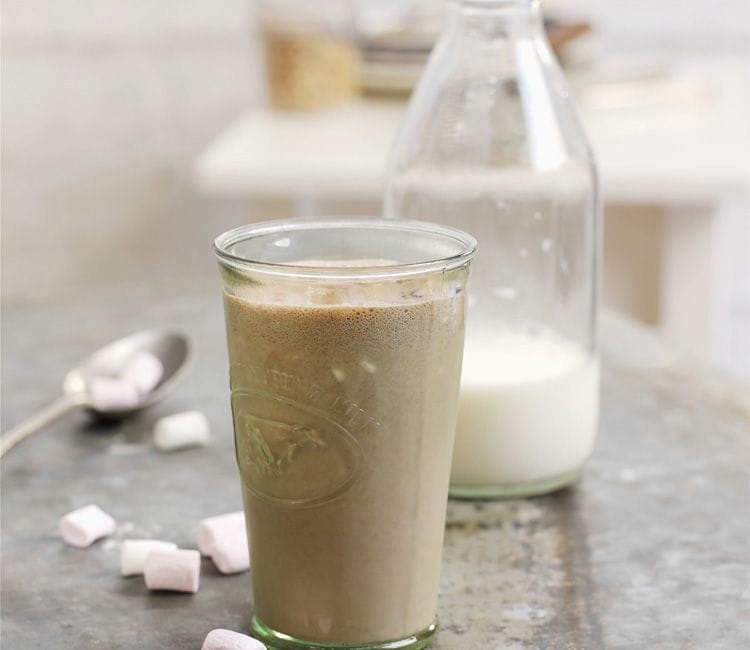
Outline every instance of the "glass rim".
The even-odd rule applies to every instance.
[[[340,217],[336,218],[301,218],[266,221],[236,227],[221,234],[214,240],[213,249],[220,262],[235,268],[260,272],[273,275],[338,279],[377,278],[422,274],[455,269],[466,264],[474,257],[477,247],[476,238],[459,229],[429,222],[400,219],[390,219],[374,217]],[[230,252],[229,248],[241,242],[257,237],[294,232],[340,229],[385,230],[407,233],[436,235],[459,245],[459,253],[415,262],[359,266],[338,266],[306,265],[255,260]]]

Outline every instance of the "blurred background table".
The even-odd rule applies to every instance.
[[[449,502],[439,612],[442,627],[434,650],[487,650],[491,648],[741,648],[750,643],[748,584],[750,496],[747,489],[748,431],[747,387],[737,386],[687,363],[645,329],[608,311],[601,320],[604,367],[601,433],[595,452],[576,488],[545,497],[488,503]],[[5,429],[57,394],[63,372],[103,343],[137,329],[157,325],[178,325],[194,337],[198,354],[192,375],[166,402],[119,426],[90,422],[85,413],[74,414],[25,442],[2,460],[2,621],[0,639],[3,648],[198,648],[211,628],[247,629],[252,611],[248,574],[223,577],[204,559],[201,589],[196,595],[148,593],[141,578],[120,578],[118,567],[119,542],[126,537],[157,537],[193,548],[200,518],[240,508],[240,493],[234,458],[221,301],[218,292],[212,298],[113,299],[92,304],[6,308],[3,315],[3,425]],[[215,440],[209,448],[161,454],[150,446],[152,421],[163,415],[197,407],[208,414]],[[60,514],[93,501],[118,519],[118,533],[86,550],[67,547],[55,527]]]
[[[596,153],[602,179],[603,199],[608,203],[716,204],[728,195],[746,192],[750,170],[750,153],[747,148],[747,117],[743,111],[742,69],[735,65],[708,65],[704,63],[670,71],[669,76],[607,83],[593,82],[578,88],[584,123]],[[370,98],[336,109],[311,112],[283,112],[260,108],[246,112],[219,134],[196,159],[194,169],[198,186],[207,193],[248,198],[275,196],[296,198],[303,212],[306,202],[326,199],[380,202],[387,155],[405,111],[405,100]]]

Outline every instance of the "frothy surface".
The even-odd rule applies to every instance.
[[[359,258],[355,259],[328,260],[320,259],[303,259],[288,263],[293,266],[328,268],[363,268],[376,267],[397,266],[400,264],[395,260],[380,258]]]

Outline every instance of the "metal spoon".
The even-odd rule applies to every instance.
[[[192,357],[192,346],[187,336],[177,332],[160,329],[153,329],[135,333],[106,345],[67,373],[63,383],[63,395],[31,417],[10,430],[0,438],[0,457],[27,437],[73,409],[82,407],[107,418],[122,418],[151,405],[163,398],[186,372]],[[122,372],[130,359],[139,351],[147,351],[158,357],[163,364],[164,374],[156,387],[142,397],[135,407],[122,410],[105,410],[94,408],[89,389],[91,380],[98,376],[116,376]]]

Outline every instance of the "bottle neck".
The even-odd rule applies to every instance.
[[[540,0],[449,0],[449,24],[454,28],[458,27],[479,28],[484,32],[491,32],[495,29],[501,29],[509,34],[534,33],[541,33],[543,24]]]

